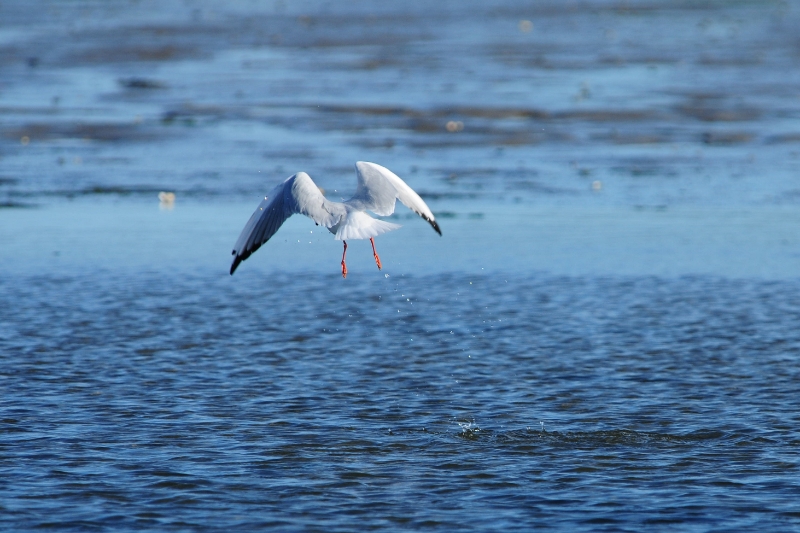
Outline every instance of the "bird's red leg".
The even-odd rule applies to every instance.
[[[375,247],[374,239],[370,237],[370,241],[372,245],[373,253],[376,264],[379,270],[382,270],[382,265],[380,259],[376,250]]]
[[[346,253],[347,247],[346,241],[343,241],[344,245],[344,247],[342,259],[341,264],[342,270],[342,274],[343,278],[346,278],[347,272],[345,260]]]

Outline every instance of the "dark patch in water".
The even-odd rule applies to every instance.
[[[535,193],[540,193],[554,195],[578,195],[580,191],[545,184],[543,183],[531,180],[524,181],[512,181],[507,183],[507,190],[520,190],[529,191]]]
[[[39,206],[37,204],[21,202],[7,201],[0,201],[0,209],[5,209],[12,208],[10,209],[25,208],[34,208]]]
[[[754,137],[752,133],[744,132],[707,132],[702,135],[703,143],[710,145],[721,145],[740,144],[750,142]]]
[[[750,108],[733,106],[724,106],[725,100],[721,95],[703,95],[701,96],[696,96],[686,103],[677,107],[676,111],[685,116],[705,122],[737,122],[758,120],[762,114],[760,110],[754,108]]]
[[[32,123],[13,129],[4,131],[4,136],[15,139],[26,137],[33,141],[42,141],[60,139],[81,139],[105,142],[137,142],[150,141],[158,137],[155,131],[142,125],[133,123],[100,123],[78,122],[76,123]]]
[[[114,64],[138,62],[161,62],[194,59],[209,55],[191,46],[180,46],[172,44],[159,45],[155,44],[118,44],[113,42],[109,46],[80,51],[68,59],[70,63],[79,64]]]
[[[636,164],[628,166],[615,166],[610,169],[612,172],[639,178],[640,177],[649,178],[670,177],[674,177],[678,175],[677,171],[671,168],[665,166],[649,164],[646,162],[643,164]]]
[[[766,142],[770,144],[796,143],[800,143],[800,133],[790,133],[786,134],[774,135],[767,138]]]
[[[126,78],[118,80],[118,82],[122,87],[130,89],[160,89],[167,88],[165,84],[161,82],[144,78]]]

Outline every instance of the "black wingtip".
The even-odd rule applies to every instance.
[[[240,263],[241,263],[242,259],[241,256],[236,256],[231,266],[230,271],[230,275],[232,276]]]
[[[442,234],[441,230],[438,224],[435,220],[429,220],[429,222],[432,226],[435,231],[441,236]]]

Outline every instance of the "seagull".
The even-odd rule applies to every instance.
[[[378,270],[383,268],[375,246],[374,237],[401,227],[400,225],[373,218],[366,211],[371,211],[380,216],[388,216],[393,213],[398,199],[406,206],[427,221],[440,236],[441,230],[432,212],[418,194],[389,169],[374,163],[359,161],[355,165],[358,184],[354,196],[347,201],[337,202],[326,199],[307,173],[299,171],[275,187],[264,199],[247,222],[234,246],[232,253],[234,257],[230,270],[231,276],[240,264],[273,236],[284,222],[293,214],[302,214],[308,216],[318,225],[324,226],[344,244],[341,266],[343,279],[347,274],[346,261],[347,239],[369,239],[372,246],[373,254]]]

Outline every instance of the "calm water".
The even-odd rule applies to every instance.
[[[0,524],[2,530],[471,530],[526,529],[636,531],[800,530],[800,98],[800,8],[791,2],[639,2],[349,3],[299,2],[36,2],[12,0],[0,3]],[[304,169],[335,199],[352,193],[356,159],[388,165],[420,192],[439,219],[444,237],[401,207],[393,219],[405,227],[377,239],[385,270],[376,271],[368,242],[350,242],[347,281],[338,276],[341,245],[306,219],[293,219],[230,278],[230,248],[259,199],[279,180]],[[158,206],[158,191],[176,192],[175,206]]]

